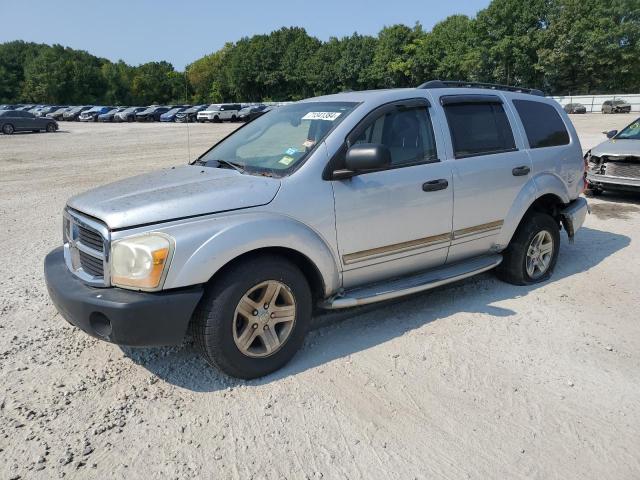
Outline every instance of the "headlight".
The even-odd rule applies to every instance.
[[[114,241],[111,247],[111,283],[116,286],[145,290],[153,290],[159,288],[167,270],[173,250],[174,242],[172,238],[166,235],[158,233],[151,234]]]

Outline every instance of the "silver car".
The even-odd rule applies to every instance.
[[[586,183],[581,148],[574,127],[561,107],[538,92],[517,88],[431,81],[418,88],[344,93],[309,99],[274,109],[221,140],[192,164],[150,173],[109,184],[71,198],[63,213],[64,243],[45,258],[45,275],[50,296],[67,321],[102,340],[129,345],[160,345],[180,343],[192,322],[195,339],[207,361],[233,376],[252,379],[273,372],[291,359],[304,340],[314,308],[339,309],[379,302],[426,290],[493,269],[504,280],[521,286],[549,279],[558,257],[561,226],[571,239],[583,223],[588,207],[581,193]]]
[[[615,190],[640,191],[640,117],[620,131],[614,130],[605,133],[609,139],[590,150],[585,156],[588,166],[587,180],[592,194],[597,195],[606,190]]]

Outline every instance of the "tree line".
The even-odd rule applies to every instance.
[[[494,0],[473,18],[462,15],[452,15],[425,32],[419,23],[411,27],[399,24],[385,27],[375,36],[357,34],[321,41],[298,27],[284,27],[268,34],[245,37],[195,61],[179,73],[169,62],[151,62],[136,66],[97,57],[86,52],[63,47],[17,41],[0,44],[0,103],[28,102],[58,104],[83,104],[142,105],[157,103],[292,100],[340,91],[415,86],[429,79],[459,79],[539,88],[549,94],[638,93],[640,89],[640,0]]]

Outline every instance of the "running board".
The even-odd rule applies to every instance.
[[[392,299],[431,289],[487,271],[496,267],[502,262],[502,255],[495,254],[487,256],[479,257],[463,262],[441,267],[427,272],[397,279],[384,283],[379,283],[346,291],[328,299],[321,303],[320,307],[326,309],[339,309],[360,306]]]

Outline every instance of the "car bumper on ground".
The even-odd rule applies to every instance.
[[[152,293],[132,291],[118,288],[99,288],[89,287],[69,271],[65,263],[62,246],[46,255],[44,266],[45,278],[49,294],[58,311],[68,322],[94,337],[117,344],[133,346],[154,346],[179,344],[183,339],[192,315],[203,294],[203,286],[198,286],[175,290]]]

